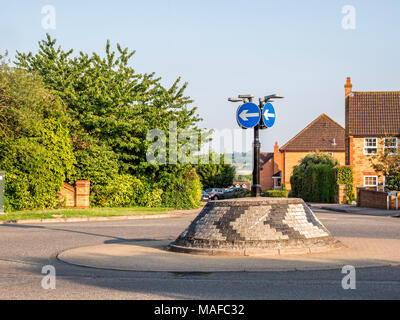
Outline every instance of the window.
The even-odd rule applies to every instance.
[[[367,155],[373,155],[378,153],[377,140],[377,138],[364,138],[364,154]]]
[[[398,147],[398,139],[396,138],[384,138],[384,153],[386,153],[392,155],[397,153]]]
[[[333,152],[327,152],[328,155],[332,157],[333,157]]]
[[[364,186],[367,187],[376,187],[378,183],[378,181],[377,176],[364,176]]]

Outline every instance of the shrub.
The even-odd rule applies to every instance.
[[[288,191],[286,190],[267,190],[261,194],[261,196],[266,197],[286,198],[288,198]]]
[[[315,154],[310,154],[303,158],[299,165],[295,166],[293,170],[293,174],[290,180],[291,181],[292,191],[291,196],[301,198],[305,201],[326,202],[333,202],[334,200],[333,176],[331,170],[335,166],[339,164],[337,160],[327,154],[319,153],[313,153]]]
[[[329,165],[320,163],[312,167],[312,195],[311,200],[315,202],[325,202],[330,203],[334,201],[334,193],[332,175],[331,167]]]
[[[5,203],[7,211],[31,209],[53,208],[58,204],[57,195],[63,183],[74,171],[75,159],[68,129],[69,120],[65,111],[65,106],[59,98],[44,86],[40,79],[23,71],[1,64],[0,69],[0,169],[6,171]]]
[[[157,188],[153,188],[148,184],[143,182],[139,179],[130,175],[124,174],[126,175],[116,175],[107,185],[103,186],[98,185],[94,187],[95,191],[92,197],[93,202],[101,206],[116,207],[133,207],[137,206],[146,207],[156,207],[161,205],[161,200],[162,190]]]
[[[219,155],[220,159],[220,163],[216,164],[212,163],[213,157],[213,153],[210,153],[209,158],[209,164],[199,164],[196,168],[197,173],[204,188],[206,189],[215,187],[224,188],[228,187],[232,185],[234,181],[236,170],[234,166],[230,164],[224,164],[224,155]]]
[[[160,181],[158,185],[163,190],[162,199],[162,205],[165,207],[170,207],[180,209],[190,209],[199,207],[201,204],[201,196],[202,186],[199,177],[194,168],[181,168],[171,166],[170,171],[166,170],[162,172],[159,178]]]
[[[340,167],[338,166],[332,169],[333,175],[333,181],[334,185],[343,184],[347,185],[346,186],[346,197],[348,204],[351,204],[355,199],[355,197],[353,185],[353,169],[350,167]]]
[[[6,211],[11,211],[29,209],[33,209],[54,208],[58,204],[57,195],[63,183],[72,171],[75,160],[69,140],[68,135],[68,131],[54,121],[46,120],[44,123],[39,137],[33,138],[21,138],[14,141],[3,142],[0,146],[0,168],[6,172],[6,186],[5,190],[6,206]]]

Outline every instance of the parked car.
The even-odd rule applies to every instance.
[[[250,193],[250,192],[248,189],[240,187],[233,187],[235,188],[226,189],[223,196],[224,199],[241,198],[247,197]]]
[[[223,199],[224,191],[224,189],[222,188],[209,188],[204,191],[208,194],[210,200],[216,200]]]
[[[203,189],[202,194],[202,201],[208,201],[209,199],[209,194],[205,191]]]

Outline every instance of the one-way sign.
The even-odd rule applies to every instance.
[[[245,128],[253,128],[259,123],[261,116],[260,108],[255,104],[253,103],[245,103],[238,108],[237,113],[237,121],[240,127]]]
[[[276,114],[273,106],[271,103],[267,103],[263,108],[263,121],[264,125],[268,128],[270,128],[274,125],[276,118]]]

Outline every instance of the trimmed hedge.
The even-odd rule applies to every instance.
[[[356,199],[354,192],[353,183],[353,169],[350,167],[336,167],[332,169],[333,177],[333,182],[335,186],[341,184],[345,184],[346,186],[346,195],[347,203],[350,204]]]
[[[337,184],[346,184],[347,188],[347,200],[350,204],[354,200],[353,181],[352,169],[349,167],[340,167],[338,161],[327,154],[315,153],[306,156],[298,166],[294,167],[293,174],[291,178],[292,191],[291,196],[295,197],[299,197],[306,201],[332,203],[335,201],[335,194],[337,191]]]
[[[268,197],[281,198],[288,198],[288,191],[286,190],[268,190],[260,194],[264,197]]]
[[[285,184],[282,184],[282,190],[268,190],[264,192],[261,193],[261,196],[266,197],[284,198],[288,198],[288,191]]]

